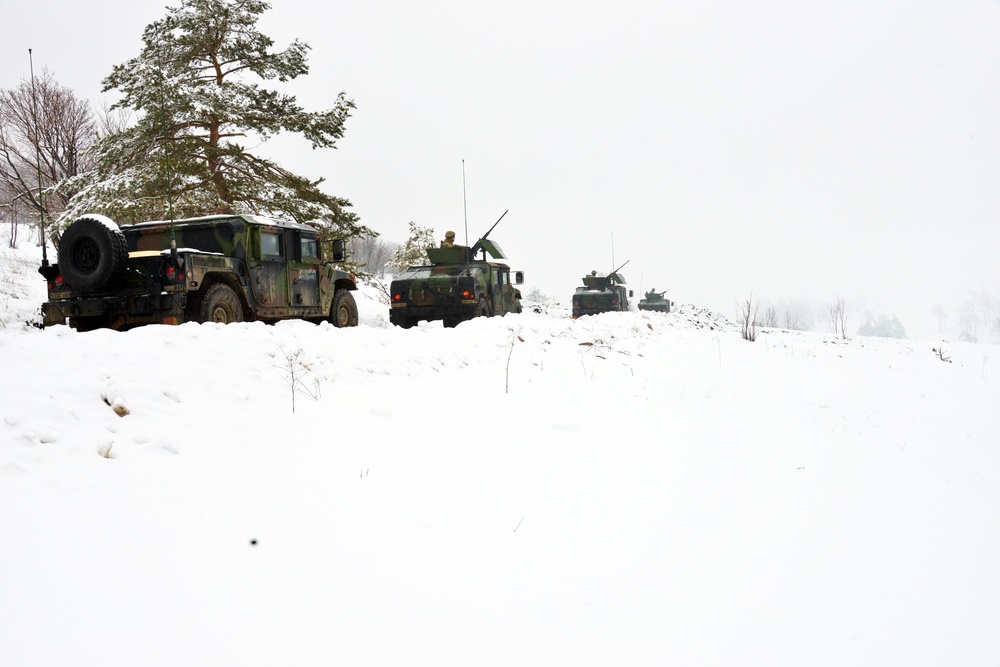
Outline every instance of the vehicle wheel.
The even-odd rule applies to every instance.
[[[106,325],[107,321],[103,316],[87,316],[85,317],[72,317],[68,319],[69,326],[79,332],[86,332],[99,329]]]
[[[128,251],[125,236],[119,228],[110,226],[104,218],[83,216],[74,220],[62,235],[58,245],[58,264],[63,277],[68,284],[82,292],[99,292],[111,286],[124,275],[128,260]]]
[[[203,293],[200,303],[198,322],[212,322],[224,324],[244,321],[243,307],[236,293],[227,285],[223,283],[214,283]]]
[[[458,326],[463,320],[461,318],[449,317],[443,317],[442,320],[444,328],[454,328]]]
[[[475,317],[487,317],[491,316],[490,308],[488,303],[486,299],[480,299],[477,305]]]
[[[331,309],[330,322],[337,328],[346,327],[357,326],[359,322],[359,315],[357,305],[351,292],[345,289],[341,289],[336,291]]]

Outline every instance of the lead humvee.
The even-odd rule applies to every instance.
[[[67,323],[80,331],[98,328],[125,329],[151,323],[178,324],[189,321],[226,323],[253,320],[273,322],[285,319],[329,320],[336,327],[357,326],[358,308],[351,292],[357,289],[355,277],[325,260],[318,229],[308,225],[254,215],[217,215],[183,220],[146,222],[122,227],[102,215],[88,214],[73,221],[63,234],[58,245],[58,263],[38,268],[48,282],[48,300],[42,304],[43,326]],[[344,260],[343,241],[333,242],[333,262]]]
[[[626,281],[620,270],[629,262],[626,262],[606,276],[598,276],[596,270],[583,277],[583,286],[577,287],[572,297],[572,315],[574,319],[587,315],[591,315],[606,312],[624,312],[630,310],[628,299],[633,296],[633,291],[626,288]]]
[[[513,286],[523,284],[524,274],[520,271],[515,271],[512,285],[510,267],[506,263],[486,260],[487,254],[495,260],[507,259],[498,245],[487,238],[503,216],[472,247],[460,246],[426,249],[430,265],[411,267],[390,283],[390,323],[407,329],[422,320],[442,320],[445,327],[453,327],[468,319],[522,312],[520,290]],[[483,255],[477,259],[479,251]]]

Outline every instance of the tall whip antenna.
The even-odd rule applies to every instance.
[[[612,266],[615,267],[616,266],[615,262],[614,253],[614,240],[613,231],[611,234],[611,246],[612,262]]]
[[[33,118],[35,130],[36,165],[37,169],[38,189],[37,202],[39,210],[39,220],[42,248],[42,266],[46,268],[49,264],[47,258],[47,253],[46,248],[47,244],[44,220],[44,210],[42,200],[42,185],[38,122],[37,100],[33,70],[33,64],[32,49],[29,48],[29,64],[31,80],[33,111]]]
[[[468,238],[467,211],[466,189],[465,166],[465,162],[463,158],[462,161],[463,185],[463,210],[464,214],[465,236],[466,246],[468,246]]]

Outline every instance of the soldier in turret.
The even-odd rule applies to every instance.
[[[451,248],[455,247],[455,232],[450,230],[445,233],[445,238],[440,244],[440,248]]]

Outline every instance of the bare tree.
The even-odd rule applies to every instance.
[[[772,305],[765,307],[761,323],[761,326],[772,328],[778,327],[778,315],[777,308]]]
[[[22,80],[16,87],[0,91],[0,205],[10,208],[12,225],[18,220],[33,219],[37,221],[40,214],[50,221],[63,210],[75,192],[70,188],[54,191],[54,187],[69,178],[85,172],[93,167],[92,146],[97,138],[99,127],[88,103],[77,98],[71,90],[57,83],[49,70],[44,70],[32,86],[31,80]]]
[[[398,244],[386,240],[374,234],[367,234],[350,239],[349,248],[350,255],[356,264],[371,274],[384,278],[389,263],[397,249]]]
[[[741,316],[741,335],[743,339],[752,342],[756,340],[757,334],[757,314],[759,307],[759,303],[754,301],[752,290],[749,296],[745,302],[740,306]]]
[[[938,323],[939,331],[943,333],[945,330],[945,324],[947,320],[947,314],[943,306],[939,303],[935,303],[931,310]]]
[[[845,340],[848,338],[846,327],[846,305],[843,297],[837,296],[834,302],[828,305],[827,311],[828,313],[828,323],[831,329],[831,332]]]

